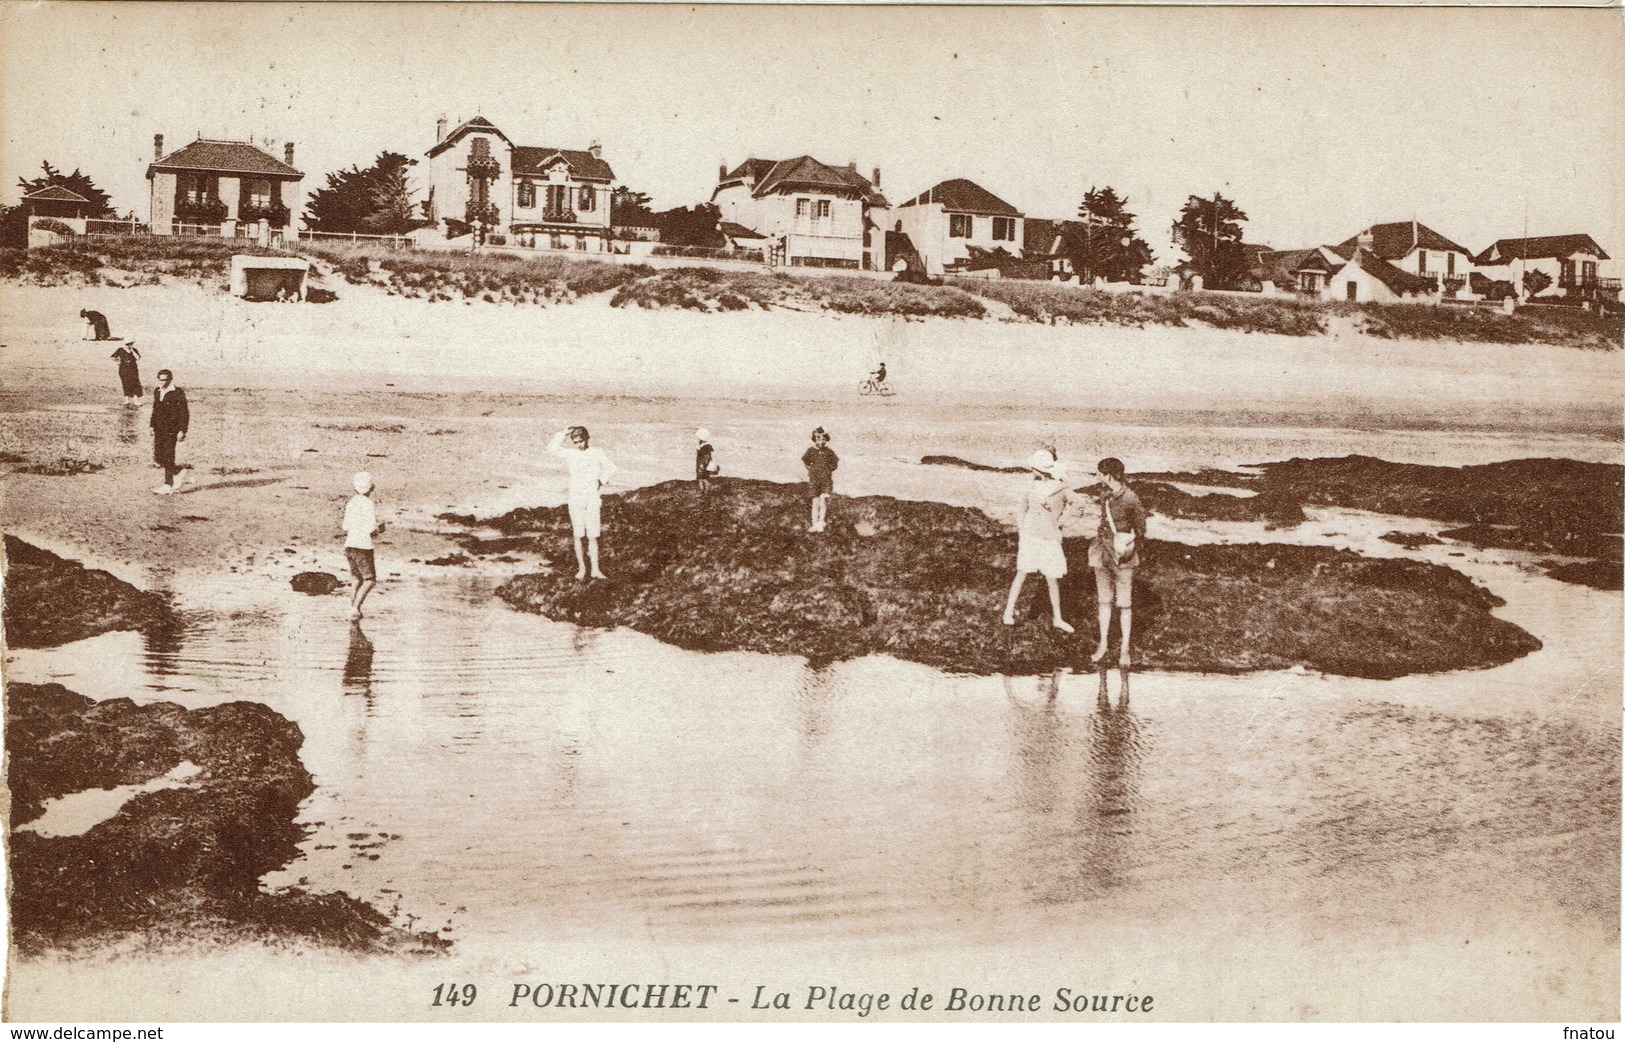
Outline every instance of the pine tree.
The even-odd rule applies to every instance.
[[[416,161],[397,153],[383,152],[369,168],[354,167],[326,174],[326,186],[313,192],[305,207],[305,222],[310,231],[375,234],[401,234],[421,224],[405,172]]]
[[[1088,277],[1100,276],[1111,282],[1139,282],[1143,269],[1153,263],[1154,255],[1147,242],[1136,233],[1134,225],[1137,216],[1127,210],[1128,199],[1119,195],[1109,186],[1097,190],[1091,185],[1078,209],[1078,217],[1085,227],[1073,261],[1075,270]]]
[[[46,160],[42,164],[43,176],[30,180],[19,178],[18,185],[24,195],[55,186],[72,191],[89,201],[85,216],[92,218],[106,218],[114,216],[109,195],[97,187],[90,177],[76,168],[72,174],[65,175]]]
[[[1216,192],[1211,199],[1191,195],[1171,229],[1172,239],[1190,258],[1191,266],[1202,276],[1206,289],[1235,289],[1246,272],[1247,260],[1242,244],[1242,224],[1248,216],[1232,202]]]

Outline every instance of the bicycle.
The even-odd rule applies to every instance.
[[[860,394],[865,395],[894,396],[897,392],[888,384],[871,377],[860,384]]]

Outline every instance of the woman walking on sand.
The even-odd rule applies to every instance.
[[[122,387],[122,393],[127,407],[139,407],[142,403],[143,389],[138,370],[139,351],[135,347],[134,341],[128,341],[116,348],[110,357],[118,361],[118,371]]]
[[[1034,452],[1028,464],[1035,475],[1018,508],[1018,543],[1015,574],[1009,593],[1003,619],[1004,625],[1014,625],[1016,606],[1027,575],[1036,571],[1044,576],[1052,610],[1052,625],[1064,633],[1073,633],[1074,629],[1062,616],[1058,581],[1068,573],[1059,524],[1067,499],[1065,466],[1049,451],[1041,449]]]
[[[1130,643],[1132,628],[1132,595],[1135,570],[1141,561],[1146,528],[1146,512],[1137,495],[1126,485],[1124,464],[1116,458],[1105,458],[1098,465],[1098,473],[1105,483],[1101,499],[1101,519],[1096,539],[1089,549],[1089,563],[1095,572],[1098,604],[1099,644],[1090,661],[1099,664],[1107,653],[1109,631],[1114,601],[1119,615],[1121,640],[1119,664],[1126,667],[1131,664]]]

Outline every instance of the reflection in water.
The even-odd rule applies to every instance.
[[[1354,915],[1395,907],[1394,866],[1421,866],[1465,895],[1497,890],[1547,901],[1552,882],[1618,902],[1585,866],[1618,866],[1618,726],[1598,737],[1578,726],[1359,709],[1370,685],[1312,677],[1220,678],[1141,674],[1132,711],[1126,670],[1002,680],[952,676],[880,656],[821,668],[779,656],[687,653],[623,629],[586,631],[509,610],[471,576],[441,574],[392,586],[386,609],[360,627],[338,624],[327,604],[292,595],[50,650],[14,652],[13,677],[59,681],[92,697],[147,696],[194,705],[259,700],[298,724],[317,789],[301,812],[311,831],[303,859],[267,886],[309,880],[433,920],[454,919],[460,937],[904,937],[926,931],[1019,932],[1159,914],[1174,902],[1192,907],[1268,877],[1267,908],[1288,915],[1325,909],[1328,872]],[[402,837],[358,861],[348,847],[351,832]],[[199,605],[214,591],[176,582]]]
[[[798,729],[803,743],[809,747],[814,746],[829,732],[831,715],[839,694],[833,667],[828,663],[815,664],[808,662],[797,677],[794,690]]]
[[[372,685],[374,646],[362,629],[360,621],[351,621],[348,647],[343,672],[343,690],[349,694],[360,694],[365,700],[367,711],[370,716],[374,708]]]
[[[116,435],[118,443],[126,445],[134,444],[139,440],[141,432],[141,426],[138,421],[142,415],[142,410],[125,408],[120,410]]]
[[[1108,671],[1101,670],[1095,713],[1082,717],[1061,698],[1063,672],[1059,670],[1036,680],[1037,702],[1018,695],[1019,681],[1005,678],[1012,741],[1013,801],[1022,815],[1024,884],[1030,900],[1040,904],[1066,903],[1098,897],[1123,884],[1130,858],[1127,846],[1134,832],[1135,786],[1141,752],[1138,723],[1128,710],[1126,684],[1118,707],[1111,703]]]

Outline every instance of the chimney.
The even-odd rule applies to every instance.
[[[878,166],[873,168],[873,172],[872,183],[874,187],[878,189],[881,185],[881,170]]]
[[[1368,251],[1372,251],[1374,246],[1374,234],[1369,228],[1358,235],[1357,242],[1358,248]]]
[[[589,147],[590,154],[596,159],[602,159],[602,145],[600,141],[594,140]]]
[[[857,170],[857,165],[856,160],[849,160],[847,166],[851,171],[856,172]]]
[[[438,143],[444,140],[446,136],[447,126],[447,121],[446,117],[442,116],[436,120],[436,142]]]
[[[163,148],[164,136],[161,134],[155,134],[154,139],[154,161],[162,160],[163,154]]]
[[[289,142],[285,144],[285,158],[284,162],[291,167],[294,161],[294,154],[295,146],[293,142]]]
[[[728,170],[726,161],[719,163],[719,171],[718,178],[719,182],[726,180]]]

